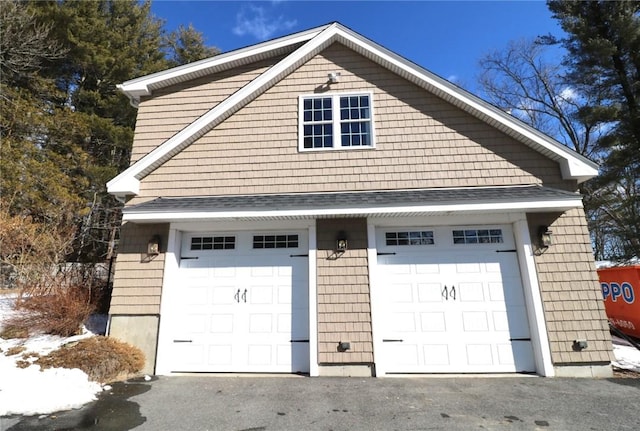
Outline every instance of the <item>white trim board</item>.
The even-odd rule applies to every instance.
[[[582,208],[582,201],[577,199],[525,202],[493,203],[453,204],[412,206],[359,208],[307,209],[263,211],[252,211],[248,210],[236,211],[224,211],[160,212],[156,213],[127,211],[123,215],[123,221],[129,221],[141,223],[180,221],[229,220],[287,219],[302,219],[332,217],[386,217],[436,215],[447,215],[457,213],[515,212],[566,211],[573,208]]]

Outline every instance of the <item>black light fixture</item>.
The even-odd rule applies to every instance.
[[[547,249],[551,244],[552,246],[552,236],[553,232],[550,230],[548,226],[540,226],[538,233],[539,245],[540,243],[541,248]]]
[[[336,243],[336,251],[341,252],[343,252],[347,250],[348,246],[348,242],[345,234],[344,231],[340,231],[337,238]]]
[[[147,245],[147,255],[150,256],[156,256],[160,254],[160,239],[161,239],[159,235],[154,235],[149,241]]]

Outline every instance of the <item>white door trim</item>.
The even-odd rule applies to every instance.
[[[528,223],[524,213],[521,219],[515,222],[513,229],[516,243],[517,255],[520,265],[522,281],[523,285],[531,335],[537,373],[543,376],[550,377],[554,377],[554,370],[551,358],[551,354],[539,283],[533,254],[533,250]]]
[[[373,355],[373,359],[375,366],[375,377],[384,377],[386,373],[384,361],[380,360],[383,356],[381,353],[383,348],[382,341],[382,331],[380,327],[382,319],[376,319],[378,315],[382,316],[382,313],[378,306],[381,302],[375,295],[381,290],[378,288],[379,278],[377,271],[378,264],[377,259],[376,226],[371,219],[367,219],[367,233],[368,243],[367,247],[368,261],[368,266],[370,285],[370,302],[372,329]]]
[[[317,245],[316,226],[315,222],[308,226],[308,249],[309,247],[308,256],[308,271],[309,315],[309,372],[311,377],[315,377],[319,376],[318,351],[318,343],[317,324],[318,320],[317,311]]]
[[[170,314],[169,307],[175,302],[171,296],[173,289],[166,289],[163,287],[172,285],[179,269],[180,254],[182,239],[182,232],[174,228],[173,224],[170,226],[165,257],[165,264],[161,294],[160,305],[160,319],[158,337],[158,345],[156,355],[156,360],[155,375],[170,375],[171,371],[170,367],[171,361],[170,359],[171,333],[166,326],[171,323],[169,319],[163,318]]]

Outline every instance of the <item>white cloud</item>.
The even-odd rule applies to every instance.
[[[455,74],[448,76],[447,79],[449,82],[456,83],[459,79],[460,78],[456,75]]]
[[[283,30],[289,30],[297,24],[297,20],[293,19],[292,20],[286,19],[281,15],[276,18],[272,17],[264,7],[252,5],[245,5],[238,13],[236,17],[236,24],[233,29],[233,33],[239,36],[250,35],[259,40],[264,40],[269,38],[278,31]]]
[[[566,87],[560,92],[559,96],[564,100],[569,101],[574,101],[578,99],[578,93],[571,87]]]

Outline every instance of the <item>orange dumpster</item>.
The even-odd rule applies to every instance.
[[[598,269],[598,273],[600,281],[607,316],[611,324],[627,335],[640,338],[640,297],[640,265],[633,265],[629,266],[604,268]]]

